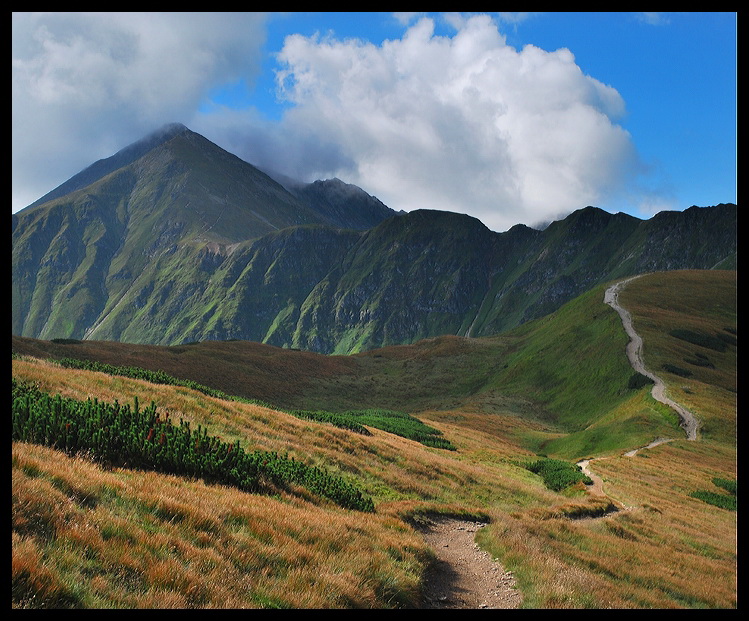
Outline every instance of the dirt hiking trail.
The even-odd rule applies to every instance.
[[[635,276],[614,284],[605,291],[604,302],[612,307],[620,315],[625,330],[630,339],[626,349],[627,355],[634,370],[651,379],[654,383],[651,393],[654,399],[670,407],[676,411],[681,421],[680,425],[685,432],[688,440],[696,440],[699,424],[695,416],[688,410],[666,396],[666,390],[664,382],[652,372],[646,369],[642,357],[643,340],[634,330],[630,313],[618,304],[619,293],[629,282],[641,276]]]
[[[448,518],[433,517],[415,527],[433,551],[436,558],[425,579],[422,609],[507,609],[518,608],[522,602],[522,595],[516,588],[514,577],[474,542],[475,534],[485,523]],[[634,370],[653,380],[652,396],[658,401],[674,409],[678,414],[688,440],[696,440],[699,424],[693,413],[666,397],[664,382],[645,367],[642,357],[643,340],[633,329],[631,314],[618,304],[618,295],[627,284],[640,276],[635,276],[616,283],[605,291],[604,302],[612,307],[620,316],[625,330],[630,339],[625,351]],[[588,493],[594,496],[606,497],[602,479],[590,471],[588,467],[592,461],[609,457],[580,460],[577,465],[593,482],[588,488]],[[641,450],[651,448],[673,440],[668,438],[657,438],[646,446],[628,451],[622,456],[633,457]],[[615,502],[623,509],[630,509],[621,503]]]
[[[516,590],[514,577],[474,542],[475,534],[486,524],[478,522],[450,518],[434,517],[416,527],[436,556],[436,561],[429,570],[426,578],[422,609],[509,609],[519,607],[522,600],[520,592]]]

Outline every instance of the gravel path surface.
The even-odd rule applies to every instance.
[[[681,421],[681,426],[684,430],[688,440],[696,440],[699,423],[695,416],[687,409],[667,397],[665,385],[661,379],[645,367],[642,357],[643,340],[634,330],[630,313],[618,304],[618,296],[621,290],[631,281],[640,276],[635,276],[616,283],[607,289],[604,296],[604,302],[617,311],[621,318],[624,328],[630,339],[626,349],[627,355],[633,368],[643,375],[651,379],[654,383],[651,393],[656,400],[670,407],[676,411]]]
[[[417,528],[436,555],[436,561],[429,571],[425,581],[425,591],[422,609],[509,609],[519,607],[522,600],[520,592],[516,590],[514,577],[489,555],[478,547],[474,540],[477,531],[486,525],[482,523],[448,518],[434,518]]]

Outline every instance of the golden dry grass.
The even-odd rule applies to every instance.
[[[292,498],[275,498],[241,493],[234,489],[147,472],[119,470],[106,471],[85,459],[69,457],[47,448],[17,443],[13,448],[13,556],[14,598],[20,606],[64,604],[86,607],[209,607],[230,608],[274,606],[308,608],[370,607],[384,604],[388,596],[416,598],[425,552],[423,543],[403,523],[387,515],[368,515],[318,506]]]
[[[361,514],[306,500],[305,494],[271,498],[154,473],[116,469],[108,471],[83,458],[72,458],[50,449],[20,443],[14,444],[13,471],[14,537],[14,568],[22,561],[22,551],[34,548],[45,560],[44,569],[18,566],[17,606],[30,606],[59,601],[86,607],[278,607],[314,608],[408,606],[417,603],[420,581],[428,557],[423,543],[399,515],[427,509],[461,512],[480,511],[481,499],[498,492],[510,496],[517,486],[504,470],[522,470],[515,466],[496,466],[455,459],[451,451],[440,451],[375,429],[369,438],[260,407],[210,398],[189,389],[162,386],[93,372],[65,370],[51,363],[30,359],[13,361],[14,377],[36,383],[43,389],[81,399],[155,401],[174,418],[203,424],[225,439],[240,439],[245,447],[288,452],[300,460],[357,478],[378,503],[377,515]],[[528,497],[541,504],[550,496],[534,479],[526,483]],[[26,575],[51,586],[44,589],[26,579]]]
[[[16,606],[50,605],[92,607],[267,607],[328,608],[415,606],[428,554],[423,543],[402,518],[423,510],[485,514],[492,523],[482,531],[483,544],[515,572],[528,607],[734,607],[736,594],[736,515],[688,497],[688,493],[716,476],[729,476],[735,453],[717,453],[705,443],[673,443],[655,448],[642,457],[606,459],[593,463],[612,493],[634,510],[597,520],[572,521],[554,517],[554,508],[590,502],[578,493],[566,496],[544,489],[538,478],[515,463],[531,455],[512,442],[523,421],[460,411],[432,411],[422,417],[443,431],[458,447],[458,452],[435,450],[376,430],[370,439],[251,405],[219,401],[189,390],[81,371],[64,371],[51,364],[30,360],[14,360],[14,374],[70,396],[148,400],[153,398],[173,414],[207,425],[221,435],[272,450],[289,450],[302,459],[357,476],[378,503],[376,515],[361,514],[306,500],[304,496],[265,497],[155,473],[102,468],[84,458],[73,458],[43,447],[15,443],[13,451],[13,569]]]
[[[526,604],[534,607],[657,608],[734,608],[737,604],[737,513],[715,507],[688,496],[693,490],[709,487],[712,477],[735,478],[733,454],[717,454],[712,447],[683,440],[662,445],[630,457],[618,456],[594,461],[590,468],[604,479],[604,490],[626,505],[626,509],[599,519],[568,520],[554,517],[555,511],[516,511],[506,526],[486,529],[486,545],[511,565],[524,588]]]
[[[533,455],[521,446],[524,435],[548,433],[538,421],[506,415],[500,395],[490,409],[474,406],[423,411],[418,416],[444,433],[458,451],[437,450],[375,429],[369,438],[258,406],[215,399],[186,388],[170,387],[92,372],[74,371],[35,359],[14,359],[13,376],[37,383],[42,389],[73,397],[146,404],[152,400],[176,422],[181,417],[230,442],[239,439],[244,447],[278,451],[356,480],[376,501],[375,515],[343,510],[301,492],[270,497],[243,493],[231,488],[149,472],[104,468],[83,457],[71,457],[41,446],[13,444],[13,524],[12,545],[14,607],[159,608],[374,608],[415,606],[429,552],[405,518],[426,511],[487,516],[491,523],[479,533],[481,544],[514,572],[527,608],[735,608],[737,604],[737,514],[690,497],[692,491],[710,488],[713,477],[737,478],[735,360],[712,355],[716,368],[688,379],[666,376],[669,390],[682,396],[707,425],[698,442],[676,439],[628,458],[611,451],[589,467],[604,479],[604,491],[628,509],[597,519],[570,520],[559,516],[572,508],[596,505],[581,488],[555,494],[520,464]],[[668,326],[681,327],[695,309],[677,308],[657,293],[669,284],[655,275],[634,282],[622,298],[645,337],[647,365],[690,354],[689,347],[668,337]],[[716,308],[706,321],[691,326],[721,328],[731,317],[731,309]],[[691,302],[703,306],[731,285],[731,273],[718,275],[711,294]],[[699,289],[699,274],[678,273],[677,287]],[[442,339],[421,346],[453,347],[458,341]],[[332,359],[326,372],[343,374],[338,360]],[[386,355],[397,356],[406,350],[394,349]]]

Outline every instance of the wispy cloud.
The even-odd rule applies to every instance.
[[[668,15],[662,12],[635,12],[635,15],[639,21],[651,25],[656,25],[656,26],[669,24],[670,22]]]

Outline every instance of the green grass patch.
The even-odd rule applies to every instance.
[[[727,494],[708,490],[698,490],[691,493],[690,496],[701,500],[717,507],[733,511],[737,510],[737,481],[716,477],[711,481],[718,487],[728,492]]]
[[[506,359],[506,364],[492,381],[490,387],[509,395],[521,395],[527,400],[538,403],[559,427],[558,431],[571,432],[581,431],[600,418],[602,413],[613,410],[644,385],[642,378],[635,377],[625,354],[627,339],[618,314],[603,303],[604,286],[592,289],[564,306],[552,315],[525,324],[509,333],[518,340],[516,346]]]
[[[698,490],[691,493],[690,496],[696,498],[714,506],[725,509],[734,511],[737,510],[737,498],[734,496],[730,496],[725,494],[703,490]]]
[[[334,413],[323,411],[307,411],[303,410],[289,411],[292,415],[307,419],[330,423],[366,435],[372,435],[365,426],[373,427],[389,433],[419,442],[429,447],[451,450],[456,450],[449,440],[443,437],[440,431],[425,424],[416,418],[404,412],[373,408],[360,410],[349,410],[338,413]]]
[[[737,492],[737,480],[732,480],[726,479],[715,477],[717,478],[713,478],[713,483],[717,486],[736,496]]]

